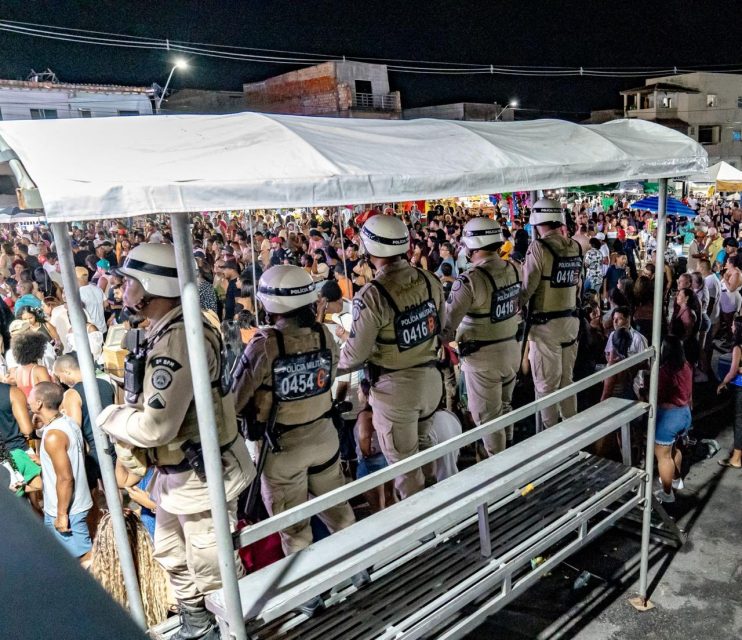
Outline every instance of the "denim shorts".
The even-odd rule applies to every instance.
[[[78,558],[86,554],[92,548],[92,544],[86,520],[89,511],[87,511],[69,516],[69,527],[71,531],[67,533],[61,533],[54,528],[54,517],[48,514],[44,513],[44,524],[73,557]]]
[[[678,407],[670,409],[664,408],[659,408],[657,414],[655,444],[665,446],[672,446],[678,437],[689,429],[692,421],[691,416],[691,412],[689,407]]]
[[[356,477],[358,479],[367,476],[388,466],[388,464],[382,452],[368,457],[359,456]]]

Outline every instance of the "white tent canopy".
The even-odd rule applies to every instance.
[[[702,147],[686,136],[665,127],[633,118],[589,127],[555,120],[481,123],[423,119],[410,121],[356,120],[243,113],[219,116],[194,115],[0,122],[0,135],[38,188],[49,221],[67,221],[189,211],[340,205],[552,188],[570,184],[604,183],[639,178],[673,177],[705,171],[708,157]]]
[[[723,161],[721,161],[709,167],[705,172],[689,176],[688,181],[701,184],[715,184],[717,191],[735,191],[742,188],[742,171]]]

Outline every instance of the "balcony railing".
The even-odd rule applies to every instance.
[[[397,109],[397,102],[394,94],[382,94],[356,93],[352,105],[354,109],[365,110],[393,111]]]

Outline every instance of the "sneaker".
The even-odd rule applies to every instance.
[[[318,595],[296,608],[298,611],[306,615],[308,618],[312,618],[317,612],[325,608],[324,602],[321,596]]]
[[[360,572],[356,574],[351,577],[351,581],[355,588],[359,590],[365,586],[371,583],[371,579],[370,575],[368,571],[364,569]]]
[[[678,479],[673,479],[672,484],[672,486],[673,490],[683,490],[684,488],[684,482],[682,478],[676,478]]]
[[[655,498],[661,503],[667,503],[667,504],[675,502],[675,497],[673,492],[665,493],[662,488],[654,493]]]

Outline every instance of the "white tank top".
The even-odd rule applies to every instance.
[[[56,519],[57,514],[56,474],[51,458],[46,450],[45,443],[48,433],[52,430],[62,431],[67,437],[69,442],[67,452],[71,464],[74,482],[72,503],[69,507],[68,514],[70,516],[87,511],[92,507],[92,501],[86,478],[84,460],[85,451],[82,432],[75,422],[66,416],[61,416],[44,428],[42,438],[40,453],[40,459],[42,471],[44,508],[45,513]]]

